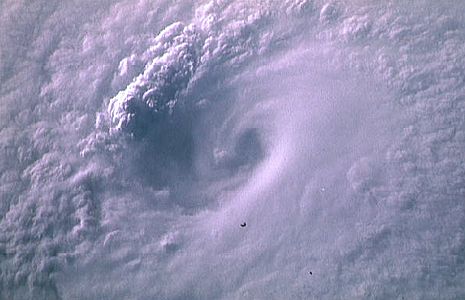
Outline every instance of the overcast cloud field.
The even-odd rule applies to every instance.
[[[0,300],[40,299],[465,299],[465,1],[399,0],[281,0],[4,0],[0,2]]]

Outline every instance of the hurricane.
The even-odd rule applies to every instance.
[[[3,0],[0,9],[0,299],[465,299],[465,1],[337,0],[101,0]]]

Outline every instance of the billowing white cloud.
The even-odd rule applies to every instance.
[[[154,122],[158,115],[162,118],[171,113],[175,108],[178,95],[185,89],[196,70],[200,59],[200,37],[193,26],[187,27],[178,22],[167,27],[154,39],[154,45],[150,47],[147,56],[155,56],[147,64],[142,74],[135,78],[125,90],[118,93],[109,103],[109,111],[113,125],[116,130],[125,130],[134,135],[144,134],[141,131],[147,131],[149,126],[156,126]],[[121,73],[126,73],[124,63]]]

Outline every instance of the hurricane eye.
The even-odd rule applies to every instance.
[[[238,166],[242,166],[247,165],[252,166],[259,162],[263,156],[263,150],[258,129],[254,128],[250,128],[245,130],[244,132],[240,134],[235,145],[235,149],[234,150],[236,159]]]

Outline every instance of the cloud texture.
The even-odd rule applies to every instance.
[[[465,297],[465,120],[465,26],[462,14],[465,5],[453,2],[432,4],[428,1],[319,1],[302,0],[274,1],[28,1],[7,0],[0,4],[0,299],[402,299],[460,299]]]

